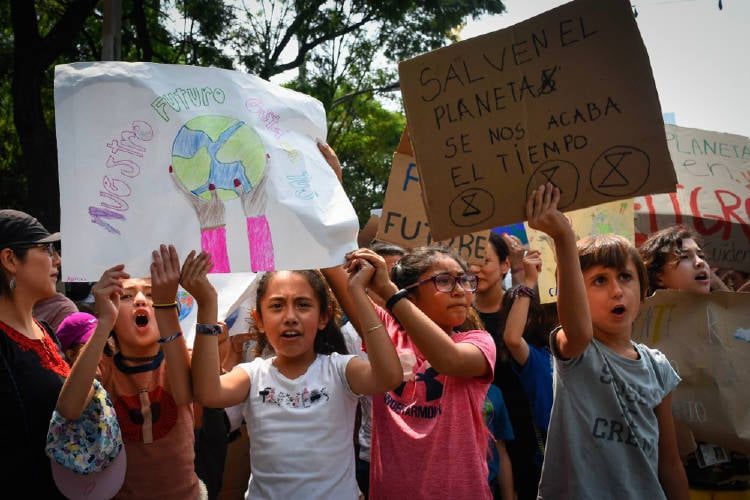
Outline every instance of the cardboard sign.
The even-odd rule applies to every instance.
[[[620,200],[573,211],[565,213],[573,227],[577,239],[587,236],[613,233],[618,234],[626,238],[632,243],[634,242],[634,213],[632,200]],[[538,286],[541,304],[555,302],[558,294],[556,276],[557,263],[554,248],[554,241],[545,233],[532,229],[525,222],[526,232],[529,242],[529,248],[540,250],[542,261],[542,270],[538,279]]]
[[[379,219],[377,239],[395,244],[407,249],[438,243],[447,245],[460,255],[469,264],[483,265],[486,259],[486,249],[489,242],[489,230],[465,234],[459,234],[452,238],[440,241],[434,240],[422,200],[422,191],[416,162],[413,156],[406,128],[394,157],[385,196],[383,209]]]
[[[710,265],[746,272],[750,272],[750,139],[742,136],[666,125],[667,143],[678,179],[675,193],[650,195],[635,198],[636,222],[636,239],[639,245],[651,233],[675,224],[683,224],[694,229],[703,238],[703,249]]]
[[[421,180],[427,214],[434,237],[440,239],[458,234],[524,221],[524,203],[530,191],[549,181],[562,189],[561,210],[572,210],[638,195],[675,191],[676,178],[666,145],[662,114],[648,58],[628,0],[576,0],[509,28],[461,42],[399,63],[399,76],[417,164],[422,165]]]
[[[750,378],[750,304],[750,293],[716,291],[706,295],[674,290],[658,290],[644,301],[633,329],[633,340],[644,343],[659,350],[666,355],[682,380],[673,393],[672,410],[676,422],[688,426],[696,440],[720,446],[733,451],[750,454],[750,400],[747,396],[747,389]]]
[[[325,111],[319,101],[248,74],[224,69],[148,63],[98,62],[60,65],[55,67],[55,103],[59,164],[62,244],[66,255],[62,268],[64,281],[95,281],[112,265],[123,262],[132,276],[148,276],[152,250],[162,243],[174,243],[182,258],[192,249],[211,252],[215,273],[327,267],[343,263],[345,253],[356,248],[357,216],[339,181],[315,144],[326,139]]]

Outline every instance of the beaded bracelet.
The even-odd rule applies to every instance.
[[[514,298],[521,296],[525,296],[529,298],[533,298],[535,293],[533,289],[527,286],[519,284],[512,288],[511,288],[509,292],[512,298],[516,299]]]
[[[168,343],[178,338],[182,335],[182,332],[178,332],[168,337],[161,338],[157,341],[158,343],[163,344]]]
[[[153,303],[152,306],[155,309],[166,309],[173,308],[178,306],[178,303],[175,301],[171,303],[162,303],[164,304],[158,303]]]

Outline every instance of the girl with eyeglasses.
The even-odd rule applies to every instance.
[[[326,276],[349,318],[362,336],[365,348],[372,332],[360,319],[375,310],[395,346],[403,367],[403,381],[397,388],[373,397],[373,421],[370,482],[370,498],[393,498],[416,495],[420,498],[492,498],[487,479],[488,431],[483,419],[483,402],[492,379],[495,360],[495,345],[489,333],[476,327],[481,322],[472,322],[472,301],[478,278],[469,272],[466,264],[448,249],[437,247],[425,247],[412,250],[402,257],[389,274],[384,259],[368,249],[359,249],[347,255],[346,270],[364,259],[375,267],[375,272],[365,286],[387,301],[384,309],[368,301],[353,302],[347,293],[341,272],[328,268]]]

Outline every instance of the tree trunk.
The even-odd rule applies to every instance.
[[[76,0],[68,4],[64,12],[47,36],[42,39],[39,35],[35,2],[27,0],[11,0],[11,17],[14,36],[14,50],[12,92],[14,107],[14,121],[22,151],[18,167],[28,173],[29,211],[43,223],[48,230],[57,231],[60,225],[60,208],[56,142],[55,135],[45,121],[41,93],[46,71],[72,42],[82,29],[85,21],[99,0]]]

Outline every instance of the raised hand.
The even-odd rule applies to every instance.
[[[538,277],[542,268],[542,262],[540,250],[529,250],[523,258],[522,260],[524,271],[524,278],[526,286],[532,287],[535,286],[538,281]]]
[[[549,182],[532,191],[526,205],[527,220],[530,227],[536,229],[545,233],[556,239],[568,232],[572,232],[572,228],[566,217],[557,209],[560,198],[560,189]]]
[[[319,149],[323,155],[326,161],[334,172],[340,183],[343,183],[342,167],[338,158],[334,150],[326,143],[318,143],[317,145]]]
[[[385,259],[381,256],[369,249],[362,248],[346,254],[346,261],[343,268],[349,273],[349,287],[356,286],[363,288],[370,288],[374,292],[379,295],[384,292],[388,297],[391,289],[387,287],[390,283]]]
[[[517,236],[506,233],[502,233],[502,237],[508,247],[511,269],[517,269],[523,266],[522,261],[525,253],[528,249],[528,246],[523,244]]]
[[[183,288],[194,297],[199,304],[209,297],[216,296],[217,293],[214,287],[207,277],[207,273],[212,269],[213,265],[210,254],[203,252],[197,253],[194,250],[189,253],[184,262],[182,268],[179,281]]]
[[[150,267],[152,286],[152,295],[153,303],[158,304],[167,304],[175,301],[180,278],[180,270],[179,257],[177,251],[173,245],[168,245],[162,244],[159,249],[152,252],[152,263]]]
[[[123,280],[130,278],[130,275],[124,271],[124,264],[119,264],[104,271],[101,277],[93,287],[91,291],[95,299],[95,304],[94,308],[99,322],[105,325],[109,325],[110,330],[115,323],[118,315],[119,310],[120,298],[123,292]]]

